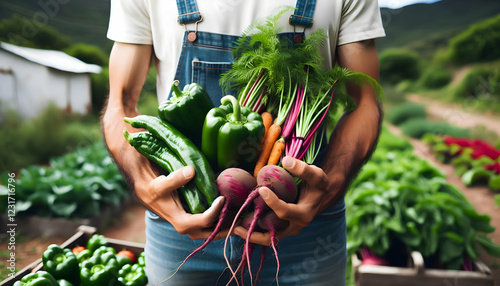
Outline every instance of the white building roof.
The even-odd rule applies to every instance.
[[[7,51],[35,63],[63,71],[74,73],[99,73],[103,70],[100,66],[92,64],[88,64],[61,51],[37,49],[18,46],[10,44],[4,42],[0,42],[0,49]]]

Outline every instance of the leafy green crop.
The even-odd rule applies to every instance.
[[[444,173],[435,166],[412,153],[411,149],[403,150],[392,150],[379,143],[378,148],[353,183],[350,192],[346,195],[347,216],[348,249],[351,254],[366,246],[377,255],[384,256],[394,249],[394,245],[402,245],[397,255],[418,251],[427,259],[437,257],[439,263],[449,269],[459,269],[464,263],[464,256],[474,260],[480,255],[476,247],[478,243],[490,254],[497,256],[500,250],[485,234],[493,232],[494,228],[490,224],[490,216],[477,213],[474,207],[457,187],[446,182]]]
[[[90,146],[77,149],[73,152],[50,160],[50,167],[42,166],[31,166],[20,170],[16,177],[15,188],[16,209],[17,215],[34,215],[46,217],[89,218],[99,214],[103,207],[110,205],[119,206],[124,198],[129,195],[126,184],[117,167],[109,156],[102,141]],[[1,177],[0,195],[4,201],[7,194],[7,173]]]

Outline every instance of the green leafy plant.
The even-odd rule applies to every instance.
[[[431,121],[427,119],[423,118],[415,118],[405,122],[405,123],[400,126],[403,133],[408,136],[414,138],[422,138],[426,134],[438,134],[455,136],[462,137],[467,137],[469,133],[468,130],[456,127],[446,122],[438,121]]]
[[[411,119],[418,118],[426,118],[427,114],[425,106],[411,102],[406,102],[396,106],[391,109],[386,116],[386,119],[391,123],[395,125],[400,125],[407,121]]]
[[[50,167],[33,165],[20,170],[16,179],[16,211],[19,216],[35,215],[44,217],[89,218],[99,214],[101,210],[107,206],[119,206],[129,195],[126,184],[117,167],[109,156],[103,142],[98,142],[91,146],[79,148],[72,152],[60,157],[56,157],[50,160]],[[7,177],[5,173],[2,177],[2,185],[0,185],[0,196],[7,196]]]
[[[348,251],[352,254],[366,248],[394,263],[394,257],[402,257],[412,251],[420,251],[426,260],[426,265],[430,267],[441,265],[448,269],[460,269],[468,259],[475,259],[480,255],[476,245],[480,245],[493,256],[500,256],[500,247],[495,244],[484,234],[494,232],[489,215],[479,214],[458,188],[446,182],[443,172],[427,161],[421,159],[411,152],[392,150],[380,144],[371,159],[364,167],[354,182],[346,198],[346,205],[349,210],[346,217],[348,233]],[[391,256],[391,252],[397,252]]]

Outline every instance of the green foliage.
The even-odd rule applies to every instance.
[[[380,81],[386,83],[395,84],[403,80],[416,80],[420,75],[420,59],[417,54],[409,51],[397,49],[388,49],[381,53],[379,58],[380,64]]]
[[[101,137],[100,130],[97,118],[93,118],[85,120],[81,117],[76,116],[72,117],[64,114],[54,105],[49,105],[43,113],[36,118],[26,121],[21,120],[19,116],[14,112],[10,111],[5,111],[1,112],[0,127],[0,156],[2,159],[0,162],[0,172],[13,172],[32,164],[44,164],[53,156],[61,155],[72,150],[77,146],[88,145]]]
[[[9,18],[0,22],[0,41],[8,42],[12,44],[34,48],[60,50],[67,48],[70,44],[70,39],[51,27],[44,25],[36,25],[31,21],[16,14]]]
[[[72,45],[68,48],[63,51],[68,54],[76,58],[77,58],[86,63],[99,65],[100,66],[106,66],[108,63],[108,57],[100,48],[96,46],[83,43],[78,43]]]
[[[42,166],[30,166],[19,171],[16,181],[16,215],[34,215],[46,217],[89,218],[96,216],[107,206],[120,206],[122,200],[129,196],[126,185],[116,165],[109,156],[103,142],[100,141],[90,146],[78,148],[74,151],[63,156],[52,158],[49,162],[50,167]],[[7,195],[6,173],[1,177],[0,198]]]
[[[101,74],[91,74],[91,87],[92,105],[92,109],[93,113],[98,114],[100,113],[104,106],[104,104],[108,96],[109,92],[109,68],[106,67],[102,69]]]
[[[500,68],[495,69],[490,67],[484,66],[475,66],[469,70],[460,83],[456,88],[454,92],[454,98],[473,98],[475,99],[480,97],[489,96],[493,94],[500,95],[500,84],[498,80],[500,79]]]
[[[430,264],[432,257],[437,258],[438,264],[448,269],[458,269],[463,265],[465,255],[473,260],[480,255],[475,245],[479,243],[490,255],[500,256],[500,247],[483,237],[484,233],[490,233],[495,230],[490,224],[491,217],[479,213],[458,188],[446,182],[444,173],[430,163],[418,157],[410,150],[398,151],[380,143],[371,159],[363,168],[353,183],[346,197],[346,206],[349,210],[346,217],[348,240],[347,246],[350,255],[366,247],[395,265],[394,257],[404,257],[404,252],[419,251]],[[402,259],[403,266],[406,262],[406,258]],[[391,255],[390,251],[398,251]]]
[[[461,65],[478,62],[483,62],[500,59],[500,49],[497,48],[500,46],[500,14],[498,16],[482,21],[472,26],[468,29],[451,39],[449,49],[449,58],[452,63],[459,65]]]
[[[451,72],[445,68],[437,66],[430,66],[424,70],[420,79],[419,82],[424,88],[433,89],[441,88],[445,86],[451,82],[452,76]]]
[[[404,134],[410,137],[419,139],[420,138],[427,134],[435,134],[448,135],[458,137],[469,137],[469,132],[465,129],[459,128],[449,124],[450,123],[444,122],[430,121],[424,118],[416,118],[407,121],[400,126],[403,133]]]
[[[390,110],[386,116],[387,120],[391,123],[395,125],[400,125],[411,119],[418,118],[426,118],[427,114],[425,106],[411,102],[406,102],[402,104],[394,107]]]

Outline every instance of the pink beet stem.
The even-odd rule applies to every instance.
[[[266,246],[262,246],[262,249],[260,259],[260,264],[256,274],[255,280],[255,284],[257,283],[259,275],[263,267],[263,265],[265,258],[267,248]]]
[[[190,258],[198,252],[205,248],[215,237],[220,231],[224,222],[224,221],[227,216],[230,204],[228,203],[227,198],[226,200],[220,214],[219,219],[216,225],[216,226],[210,235],[203,244],[196,249],[184,259],[184,260],[181,264],[172,275],[163,281],[161,283],[165,282],[175,275],[179,270],[187,261]]]
[[[279,286],[279,282],[278,277],[279,273],[280,265],[279,259],[276,247],[276,231],[274,230],[270,230],[271,238],[271,247],[273,248],[275,256],[277,262],[276,279],[277,286]]]
[[[262,207],[256,206],[255,205],[254,217],[250,225],[247,233],[247,237],[245,245],[246,250],[247,248],[246,254],[249,274],[250,276],[251,283],[253,286],[253,279],[252,275],[251,268],[250,254],[248,250],[249,249],[250,241],[249,243],[250,237],[257,224],[258,220],[263,212],[264,211]]]
[[[236,215],[231,226],[229,230],[228,235],[225,240],[224,247],[224,252],[223,250],[225,260],[226,260],[227,265],[232,274],[233,278],[236,278],[236,273],[232,268],[230,264],[229,260],[227,256],[227,246],[228,240],[236,225],[238,218],[241,214],[244,209],[259,195],[258,188],[255,188],[248,196]]]
[[[253,91],[257,85],[263,75],[265,70],[263,69],[262,69],[258,77],[255,81],[252,87],[248,93],[247,94],[242,106],[246,106],[247,103],[251,94],[253,93]]]
[[[259,108],[265,93],[266,93],[267,89],[267,87],[264,87],[264,88],[261,93],[255,104],[252,108],[252,111],[257,112],[258,108]]]

